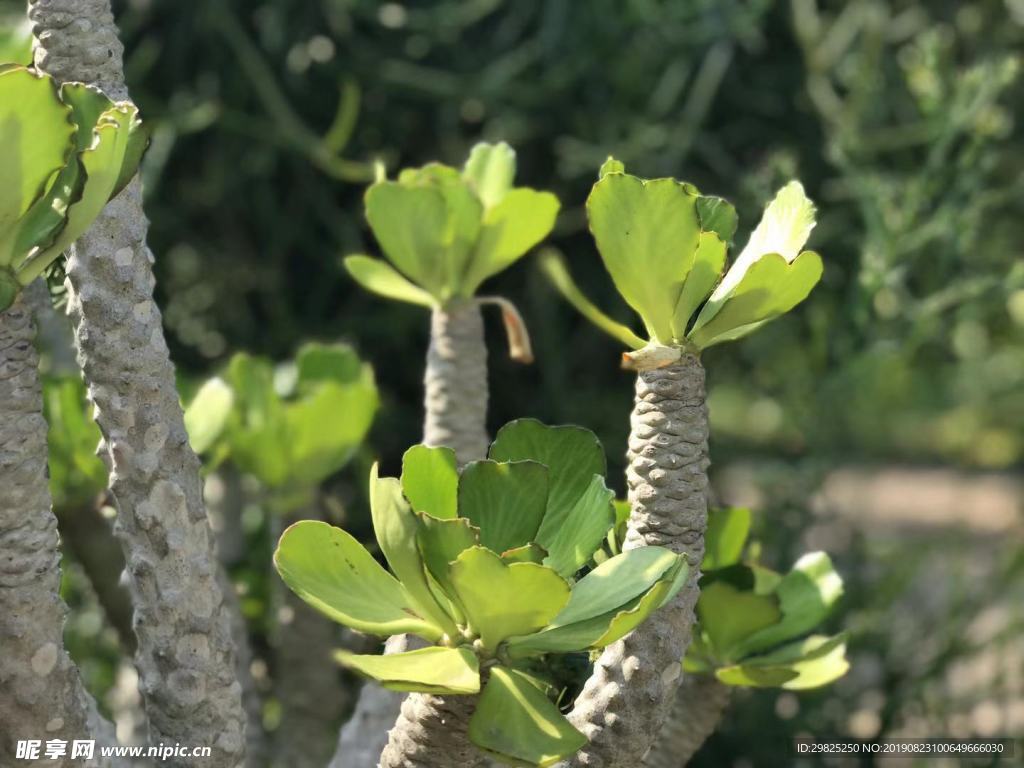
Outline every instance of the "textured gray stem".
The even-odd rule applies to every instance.
[[[425,409],[424,442],[429,445],[444,445],[452,448],[461,464],[486,456],[489,440],[486,428],[486,417],[488,400],[487,359],[482,316],[479,305],[474,302],[466,302],[434,310],[431,319],[431,331],[425,377]]]
[[[135,611],[134,621],[138,643],[136,664],[150,728],[150,743],[193,744],[211,747],[210,768],[234,768],[243,764],[245,716],[236,671],[230,617],[219,580],[214,541],[203,504],[198,460],[189,445],[159,311],[153,300],[152,255],[145,243],[148,225],[141,206],[141,190],[137,179],[105,209],[88,233],[78,241],[67,264],[69,308],[75,326],[76,346],[105,446],[118,513],[115,530],[124,552]],[[34,0],[28,8],[36,40],[35,63],[58,80],[78,80],[97,85],[113,98],[126,97],[120,44],[108,0]],[[166,765],[184,768],[194,761],[173,757]]]
[[[484,764],[485,758],[469,741],[467,736],[468,724],[476,702],[476,696],[440,696],[424,694],[410,694],[402,703],[400,715],[389,735],[389,740],[380,757],[379,768],[465,768]]]
[[[14,765],[17,740],[78,739],[90,738],[90,727],[102,727],[76,668],[63,647],[63,629],[67,608],[60,596],[60,557],[56,519],[52,512],[48,484],[47,426],[42,413],[42,396],[38,373],[38,356],[33,345],[35,331],[31,313],[20,296],[8,310],[0,313],[0,650],[0,765]],[[68,758],[23,762],[27,765],[51,765],[68,766],[82,762]]]
[[[634,768],[650,746],[668,714],[680,675],[682,658],[688,644],[698,595],[699,566],[703,556],[707,509],[708,428],[703,368],[697,357],[687,354],[678,362],[663,368],[638,373],[634,408],[631,417],[627,477],[632,510],[624,546],[628,549],[656,544],[687,555],[692,568],[689,579],[675,600],[652,615],[640,628],[602,653],[568,717],[590,741],[568,764],[598,768]]]
[[[649,768],[683,768],[717,727],[729,702],[730,688],[711,675],[688,675],[683,680],[676,692],[674,705],[656,741],[644,759],[643,765]]]

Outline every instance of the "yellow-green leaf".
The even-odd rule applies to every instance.
[[[396,691],[441,694],[474,694],[480,690],[479,662],[475,654],[467,648],[428,647],[398,654],[380,655],[358,655],[345,650],[335,650],[334,657],[342,665],[379,682],[385,688]]]

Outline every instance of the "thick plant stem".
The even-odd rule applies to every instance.
[[[683,768],[717,727],[729,703],[730,688],[710,675],[694,675],[685,676],[677,691],[673,708],[662,728],[657,740],[644,759],[643,765],[647,768]]]
[[[400,716],[390,734],[388,743],[380,757],[379,768],[463,768],[480,765],[485,761],[482,755],[469,741],[467,734],[468,724],[476,702],[476,696],[440,696],[424,694],[411,694],[402,703]]]
[[[59,594],[61,577],[57,522],[52,512],[47,477],[47,432],[38,373],[38,358],[33,342],[35,331],[30,311],[21,297],[8,309],[0,313],[0,649],[0,765],[14,765],[17,740],[83,739],[102,724],[89,716],[96,711],[84,689],[77,669],[63,647],[63,628],[67,609]],[[24,761],[26,765],[69,765],[82,763],[68,757],[52,760]]]
[[[689,579],[674,601],[653,614],[640,628],[602,653],[568,717],[588,738],[589,742],[568,764],[598,768],[632,768],[639,765],[670,711],[681,671],[681,660],[688,645],[698,593],[699,565],[703,557],[707,509],[708,428],[703,367],[696,357],[686,353],[679,361],[663,368],[638,372],[629,446],[627,478],[632,509],[624,547],[630,549],[650,545],[660,545],[687,555],[691,567]]]
[[[68,307],[74,322],[77,352],[104,441],[118,513],[115,530],[124,552],[135,611],[134,622],[138,644],[136,662],[153,744],[193,744],[211,747],[210,768],[234,768],[243,764],[245,716],[236,671],[230,619],[219,578],[214,542],[203,503],[198,460],[189,445],[159,311],[153,300],[152,255],[145,243],[148,223],[142,210],[140,183],[136,180],[108,205],[87,234],[78,241],[67,264]],[[120,45],[108,0],[32,0],[29,10],[36,42],[35,64],[59,80],[77,80],[100,86],[112,98],[125,98]],[[171,758],[168,766],[192,765],[188,758]]]
[[[432,311],[431,332],[425,375],[425,408],[424,443],[436,446],[443,445],[453,449],[460,464],[485,457],[489,441],[486,425],[486,416],[488,400],[487,357],[481,311],[477,303],[468,301]]]

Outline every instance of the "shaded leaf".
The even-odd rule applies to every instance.
[[[687,277],[679,296],[673,318],[672,330],[677,338],[684,338],[693,315],[711,293],[721,276],[726,257],[726,244],[714,232],[702,232],[694,258],[694,264]]]
[[[846,645],[844,634],[830,637],[816,635],[782,647],[769,654],[749,658],[738,664],[716,670],[716,676],[723,682],[730,685],[760,687],[780,687],[792,690],[804,690],[823,686],[839,678],[848,671],[849,664],[845,657]]]
[[[776,624],[782,616],[777,598],[770,596],[763,596],[740,590],[724,581],[716,581],[701,590],[696,611],[702,632],[716,658],[723,662],[742,658],[744,643],[759,630]]]
[[[738,223],[738,217],[734,207],[725,199],[712,196],[700,196],[696,204],[702,231],[708,233],[716,233],[723,243],[729,243],[733,239]]]
[[[709,515],[707,530],[705,536],[705,552],[702,564],[702,571],[712,571],[739,563],[749,532],[751,523],[750,510],[745,508],[731,507],[713,509]]]
[[[548,468],[536,462],[524,461],[505,463],[485,460],[468,463],[460,476],[458,490],[458,506],[460,515],[467,518],[480,529],[481,543],[496,552],[503,552],[534,541],[544,516],[548,493]]]
[[[516,153],[506,142],[491,144],[482,142],[474,145],[464,166],[462,174],[481,201],[487,210],[500,203],[511,188],[516,170]]]

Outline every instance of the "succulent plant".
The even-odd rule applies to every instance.
[[[845,635],[810,634],[824,621],[842,594],[842,581],[825,552],[804,553],[785,575],[741,558],[751,523],[749,510],[738,508],[714,509],[710,515],[700,597],[697,606],[698,627],[683,663],[686,672],[711,674],[727,685],[757,687],[778,687],[796,690],[823,686],[842,676],[848,670]]]
[[[457,695],[480,694],[468,730],[474,745],[509,764],[548,765],[580,748],[587,739],[561,715],[538,663],[550,655],[600,649],[630,632],[677,593],[689,573],[685,558],[661,547],[642,547],[612,556],[593,568],[593,556],[614,524],[613,493],[604,485],[605,459],[601,445],[590,431],[574,426],[551,427],[526,418],[504,426],[491,444],[488,458],[458,469],[453,451],[442,447],[413,446],[404,456],[401,478],[379,477],[375,466],[370,479],[371,510],[378,544],[391,569],[389,574],[353,536],[324,522],[302,521],[285,530],[273,559],[283,579],[306,602],[348,627],[381,636],[410,632],[433,644],[426,648],[384,656],[337,653],[341,663],[393,690]]]
[[[48,76],[22,66],[0,64],[0,258],[0,312],[8,308],[22,288],[33,280],[84,232],[107,204],[133,177],[147,142],[136,107],[129,102],[112,102],[97,89],[80,83],[58,84]]]
[[[801,250],[815,224],[815,209],[799,182],[792,181],[779,191],[741,253],[725,272],[726,252],[737,226],[737,215],[731,204],[721,198],[701,195],[694,185],[669,178],[645,180],[626,173],[622,163],[610,158],[603,166],[586,204],[590,228],[605,266],[623,299],[640,315],[647,333],[646,339],[604,314],[578,290],[560,257],[552,251],[545,255],[545,270],[557,289],[590,320],[633,350],[629,359],[644,357],[668,364],[685,351],[695,351],[745,336],[767,322],[789,311],[807,296],[822,275],[822,260],[816,252]]]

